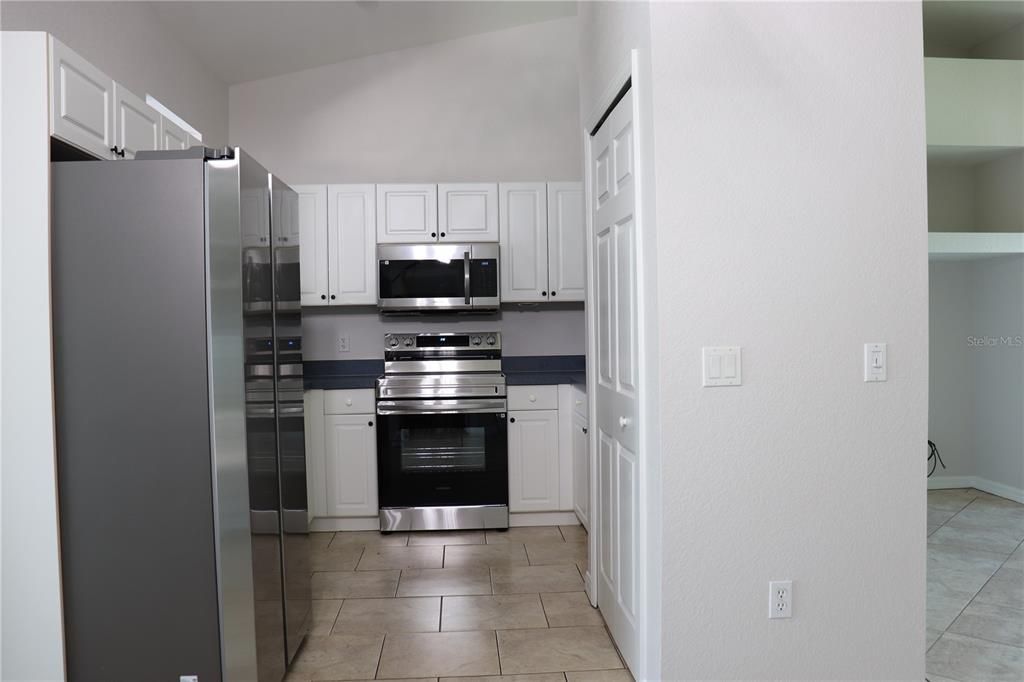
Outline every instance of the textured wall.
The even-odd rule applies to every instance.
[[[577,19],[572,17],[462,38],[358,59],[230,87],[231,139],[291,184],[364,182],[574,180],[582,177],[576,70]]]
[[[664,619],[664,679],[923,679],[924,672],[925,596],[925,443],[927,432],[928,330],[924,87],[921,6],[916,2],[838,3],[653,3],[651,13],[658,255],[664,543]],[[743,387],[701,389],[700,347],[721,344],[743,346]],[[794,618],[783,622],[766,619],[767,583],[775,578],[794,580]],[[863,343],[887,341],[890,366],[886,383],[863,383]]]

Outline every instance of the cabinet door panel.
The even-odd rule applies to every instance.
[[[377,243],[417,243],[437,241],[437,186],[432,184],[389,184],[376,186],[377,219]]]
[[[298,195],[298,213],[297,217],[298,237],[300,248],[300,297],[302,306],[328,305],[328,187],[324,185],[293,186]]]
[[[585,290],[585,223],[582,184],[574,182],[548,183],[547,193],[548,211],[548,279],[550,288],[549,295],[552,301],[583,301]]]
[[[590,496],[589,481],[590,475],[589,442],[587,432],[587,419],[577,414],[573,414],[572,419],[573,492],[573,497],[575,512],[581,523],[589,532],[589,504]]]
[[[557,410],[509,412],[509,450],[510,512],[556,511],[559,507],[558,415]]]
[[[304,405],[305,435],[307,458],[307,482],[309,513],[310,518],[327,516],[326,488],[326,458],[324,412],[324,391],[318,389],[304,391]]]
[[[501,261],[501,302],[547,302],[548,282],[546,185],[542,183],[504,183],[499,186],[499,214]]]
[[[165,150],[179,150],[188,149],[192,138],[186,131],[172,121],[161,115],[160,149]]]
[[[51,133],[102,158],[111,158],[114,144],[114,81],[56,39],[50,38],[51,98]]]
[[[375,185],[328,185],[328,204],[329,296],[331,305],[372,305],[377,303],[377,284],[374,235],[376,231]]]
[[[375,414],[362,415],[325,415],[326,473],[327,480],[326,499],[328,516],[376,516],[378,512],[376,457],[376,437]]]
[[[114,100],[115,104],[114,119],[115,130],[114,144],[125,152],[125,158],[134,158],[137,151],[158,150],[160,139],[160,114],[141,99],[116,82],[114,88]]]
[[[443,184],[438,186],[438,240],[442,241],[463,243],[470,242],[495,242],[499,239],[498,216],[498,188],[496,184],[488,183],[474,184]]]

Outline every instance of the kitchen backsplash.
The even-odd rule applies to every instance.
[[[582,304],[545,304],[543,308],[508,306],[496,315],[466,316],[399,316],[381,317],[374,308],[303,308],[304,357],[305,361],[383,359],[383,337],[386,332],[420,333],[426,332],[496,330],[502,333],[504,356],[584,355],[586,351],[586,324]],[[341,351],[342,337],[347,340],[349,351]]]

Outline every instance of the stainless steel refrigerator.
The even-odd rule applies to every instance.
[[[302,348],[296,194],[239,149],[215,151],[197,147],[187,151],[140,154],[136,160],[52,163],[52,275],[57,454],[67,673],[71,680],[253,680],[279,682],[304,639],[311,617],[303,406]]]

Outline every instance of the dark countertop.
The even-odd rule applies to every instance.
[[[585,355],[568,356],[507,356],[502,359],[502,366],[508,385],[552,385],[563,384],[586,385]],[[377,378],[384,374],[384,360],[331,360],[327,361],[307,361],[303,363],[305,389],[324,389],[331,390],[346,389],[375,388]]]

